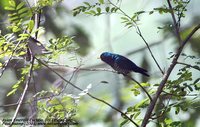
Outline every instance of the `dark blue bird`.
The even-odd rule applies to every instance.
[[[108,64],[115,70],[119,73],[124,74],[122,75],[127,75],[129,73],[133,71],[139,73],[140,73],[146,76],[150,76],[147,74],[147,70],[146,70],[142,68],[137,66],[137,65],[127,58],[121,55],[116,54],[107,52],[105,52],[100,55],[101,60]]]

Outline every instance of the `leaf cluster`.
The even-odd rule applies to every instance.
[[[5,7],[5,10],[10,11],[10,14],[8,14],[8,17],[11,24],[8,28],[12,30],[12,32],[16,33],[17,32],[21,31],[24,26],[28,26],[24,24],[26,23],[26,21],[30,19],[32,16],[32,11],[28,8],[26,7],[26,3],[24,2],[22,2],[18,4],[13,0],[9,0],[8,4],[9,2],[8,6]]]
[[[117,12],[119,8],[118,7],[114,7],[106,6],[106,5],[103,1],[99,0],[99,2],[92,5],[91,4],[87,2],[82,2],[85,4],[81,6],[77,6],[79,7],[73,9],[73,15],[75,16],[81,13],[81,12],[85,14],[94,16],[98,16],[102,14],[111,13],[115,13]],[[104,10],[102,10],[103,6],[104,5],[105,5]]]
[[[64,53],[68,52],[72,52],[76,51],[77,47],[74,42],[73,39],[73,37],[66,36],[62,36],[64,37],[54,39],[50,39],[49,42],[49,46],[48,44],[47,49],[51,52],[50,57],[48,54],[50,60],[52,58],[58,58],[56,57]]]
[[[75,99],[69,96],[66,95],[61,97],[56,97],[56,96],[49,99],[47,99],[44,101],[42,100],[37,102],[37,105],[39,114],[39,118],[43,119],[47,123],[51,121],[52,122],[51,120],[57,120],[53,122],[57,123],[55,124],[58,125],[73,125],[78,123],[74,120],[74,116],[76,115],[76,110],[77,106],[76,101]],[[44,91],[43,92],[44,94]]]

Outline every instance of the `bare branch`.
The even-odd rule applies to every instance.
[[[176,64],[177,64],[177,61],[185,45],[190,39],[196,31],[200,28],[200,24],[198,25],[197,25],[187,37],[181,44],[179,48],[178,48],[174,57],[171,64],[168,69],[164,75],[164,76],[161,82],[160,83],[160,84],[154,97],[153,98],[153,102],[152,100],[148,108],[142,123],[141,127],[146,127],[147,124],[150,118],[156,103],[164,87],[166,82],[167,82],[168,78]]]

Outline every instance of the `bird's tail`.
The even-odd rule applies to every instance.
[[[149,77],[149,75],[147,71],[147,70],[144,69],[139,67],[138,68],[137,72],[142,74],[148,77]]]

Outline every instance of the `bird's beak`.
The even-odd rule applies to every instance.
[[[100,57],[97,57],[97,59],[100,59]]]

